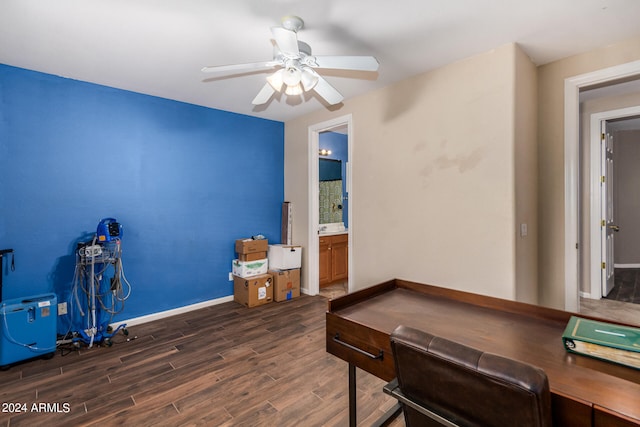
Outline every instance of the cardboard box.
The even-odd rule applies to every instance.
[[[268,252],[268,240],[266,239],[254,240],[249,238],[247,239],[240,239],[236,240],[235,245],[235,249],[236,253],[241,254],[245,254],[259,252]]]
[[[234,275],[234,301],[235,301],[248,307],[253,307],[263,305],[273,301],[273,279],[271,274],[265,274],[248,278],[242,278]]]
[[[268,269],[268,259],[255,260],[251,261],[242,261],[238,259],[234,259],[232,263],[232,271],[233,275],[245,278],[253,276],[260,275],[267,273]]]
[[[238,259],[241,261],[254,261],[258,260],[265,259],[268,257],[267,252],[253,252],[255,253],[238,254]]]
[[[287,270],[270,270],[269,272],[273,277],[273,296],[275,301],[279,302],[289,300],[300,296],[300,269],[291,269]]]
[[[301,246],[287,245],[283,245],[269,245],[268,255],[269,265],[272,270],[280,269],[282,270],[300,268],[301,266],[301,254],[302,248]]]

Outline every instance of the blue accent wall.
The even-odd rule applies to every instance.
[[[276,122],[207,108],[30,71],[0,64],[0,248],[14,248],[16,271],[10,272],[6,256],[3,270],[4,300],[55,291],[60,301],[68,298],[74,272],[76,243],[91,239],[101,218],[114,217],[123,225],[122,260],[126,276],[133,288],[124,311],[113,319],[122,320],[234,294],[233,283],[228,280],[236,239],[263,233],[273,244],[280,241],[281,205],[284,195],[284,123]]]

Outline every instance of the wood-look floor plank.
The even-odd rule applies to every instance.
[[[298,402],[294,405],[289,405],[278,411],[277,417],[274,417],[275,425],[286,427],[323,425],[321,424],[326,421],[327,416],[331,416],[333,411],[339,410],[337,407],[331,408],[332,411],[327,411],[323,406],[324,402],[317,396],[309,392],[298,394]]]
[[[233,418],[224,408],[216,405],[216,399],[209,396],[198,404],[187,408],[178,408],[179,414],[166,420],[167,425],[187,427],[198,426],[218,426],[231,421]]]
[[[255,403],[251,406],[246,408],[245,412],[225,422],[220,424],[220,427],[246,427],[265,426],[278,425],[273,423],[275,418],[279,415],[276,409],[266,401],[260,401]]]
[[[102,419],[98,420],[92,420],[87,425],[91,426],[118,425],[149,427],[153,427],[162,425],[169,418],[177,414],[176,408],[171,404],[157,404],[153,401],[143,405],[136,405],[114,413],[110,414]]]

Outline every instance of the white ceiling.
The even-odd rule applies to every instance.
[[[336,73],[325,73],[326,79],[348,98],[511,42],[518,42],[535,63],[539,65],[640,35],[640,1],[634,0],[304,0],[0,0],[0,63],[224,110],[282,121],[326,107],[314,94],[304,99],[283,96],[262,107],[255,108],[250,102],[264,84],[265,73],[215,80],[200,71],[203,66],[271,60],[272,50],[270,27],[280,25],[281,17],[292,14],[303,17],[306,26],[298,33],[299,39],[309,43],[316,55],[374,55],[381,64],[378,73],[363,79],[350,78]]]

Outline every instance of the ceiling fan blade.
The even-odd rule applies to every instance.
[[[268,83],[267,82],[253,100],[252,103],[254,105],[261,105],[267,103],[271,97],[275,92],[274,88]]]
[[[290,57],[299,57],[299,51],[296,32],[280,27],[272,27],[271,30],[277,45],[279,49],[285,56]]]
[[[372,56],[315,56],[315,68],[351,70],[366,71],[377,71],[379,67],[379,64],[376,58]]]
[[[279,66],[283,65],[281,61],[273,61],[265,61],[249,63],[217,66],[209,66],[202,68],[202,72],[210,73],[225,74],[229,74],[229,75],[255,71],[266,70]]]
[[[344,99],[342,95],[331,85],[323,78],[318,75],[318,80],[313,89],[318,95],[327,101],[330,105],[334,105],[340,103]]]

